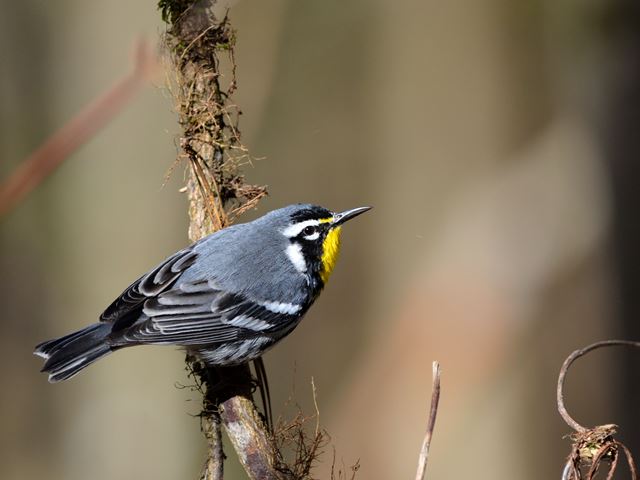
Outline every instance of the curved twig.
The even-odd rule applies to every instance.
[[[580,433],[586,433],[589,429],[583,426],[573,419],[566,409],[564,401],[564,382],[568,370],[574,361],[590,352],[599,348],[611,346],[623,346],[640,347],[640,342],[627,340],[606,340],[591,344],[581,349],[576,350],[569,355],[562,365],[558,378],[557,389],[557,407],[559,412],[563,419],[571,428]]]
[[[576,479],[580,478],[577,470],[575,460],[572,455],[566,462],[563,471],[562,475],[561,480],[568,480]]]
[[[625,454],[630,471],[632,480],[637,480],[637,475],[636,466],[630,451],[624,444],[618,441],[611,441],[611,442],[602,446],[593,457],[592,464],[587,474],[587,480],[592,480],[596,475],[601,462],[607,455],[611,455],[611,464],[607,473],[606,480],[612,480],[617,468],[619,459],[619,450],[622,450]]]
[[[629,449],[623,444],[619,442],[615,442],[617,443],[619,448],[620,448],[624,451],[627,461],[631,474],[632,480],[636,480],[637,478],[637,471],[634,459]]]
[[[563,363],[559,374],[557,386],[557,405],[559,413],[567,424],[577,432],[573,436],[573,444],[571,453],[565,464],[562,475],[562,480],[580,480],[582,476],[582,468],[588,466],[585,480],[592,480],[596,475],[602,463],[609,463],[606,479],[611,480],[618,466],[620,449],[624,452],[630,469],[632,479],[637,480],[636,466],[631,453],[625,445],[614,439],[614,436],[617,426],[612,424],[587,428],[575,421],[568,413],[564,404],[564,381],[568,370],[575,360],[598,348],[612,346],[623,346],[640,347],[640,342],[627,340],[606,340],[591,344],[581,349],[573,351]]]
[[[587,479],[592,479],[597,473],[603,458],[608,455],[611,457],[611,465],[609,466],[609,470],[607,474],[607,480],[614,474],[618,463],[618,458],[616,444],[618,442],[613,442],[602,445],[593,457],[592,463],[587,473]]]

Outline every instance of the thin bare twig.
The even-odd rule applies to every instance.
[[[329,436],[320,426],[320,412],[317,397],[317,390],[312,376],[311,385],[315,414],[306,416],[295,400],[295,387],[286,404],[295,408],[296,412],[290,420],[286,420],[281,416],[278,420],[274,430],[274,438],[276,446],[276,468],[280,478],[290,480],[309,480],[313,478],[311,473],[324,447],[328,444]],[[308,422],[313,420],[315,424],[311,433]],[[337,479],[342,479],[343,475],[339,472]],[[332,474],[331,479],[337,478]]]
[[[416,476],[416,480],[424,480],[426,472],[429,451],[436,420],[438,409],[440,394],[440,381],[441,371],[439,362],[434,361],[432,365],[433,374],[432,395],[429,415],[426,433],[422,445],[419,457],[418,466]]]
[[[89,140],[126,106],[144,83],[152,74],[158,63],[155,54],[146,42],[138,41],[135,47],[134,64],[132,69],[125,77],[118,81],[107,91],[95,99],[60,129],[52,135],[17,167],[0,187],[0,217],[7,214],[77,149]]]

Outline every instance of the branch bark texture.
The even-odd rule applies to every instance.
[[[275,480],[279,478],[274,465],[276,456],[271,436],[268,432],[251,399],[244,396],[236,395],[222,403],[220,414],[227,433],[238,455],[240,461],[250,478],[254,479]]]
[[[173,95],[182,133],[179,143],[180,152],[177,162],[188,161],[186,189],[189,200],[189,238],[194,241],[229,225],[238,215],[254,206],[266,193],[266,188],[246,184],[240,166],[250,160],[247,149],[241,143],[238,119],[240,112],[230,99],[236,88],[234,49],[235,35],[227,17],[217,18],[214,9],[216,0],[160,0],[158,6],[167,25],[165,44],[170,67],[169,87]],[[201,477],[205,480],[221,480],[223,473],[223,458],[220,429],[223,425],[250,479],[266,479],[277,478],[275,470],[275,454],[270,435],[252,401],[253,383],[248,366],[219,369],[210,369],[198,363],[197,359],[186,358],[203,388],[202,430],[207,440],[208,453]]]

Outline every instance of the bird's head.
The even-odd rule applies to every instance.
[[[287,240],[286,255],[298,271],[314,277],[322,282],[320,286],[326,284],[337,260],[340,248],[340,237],[342,225],[347,221],[369,210],[372,207],[360,207],[336,213],[320,206],[301,204],[282,209],[285,217],[281,233]]]

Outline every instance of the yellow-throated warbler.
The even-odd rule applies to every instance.
[[[100,316],[99,322],[63,337],[45,342],[36,347],[35,354],[47,359],[42,370],[48,373],[50,382],[66,380],[105,355],[124,347],[147,344],[182,346],[207,364],[218,366],[240,364],[260,357],[265,351],[292,331],[320,293],[335,265],[339,251],[341,224],[371,208],[363,207],[335,213],[319,206],[300,204],[275,210],[252,222],[232,226],[214,233],[173,255],[129,286]]]

